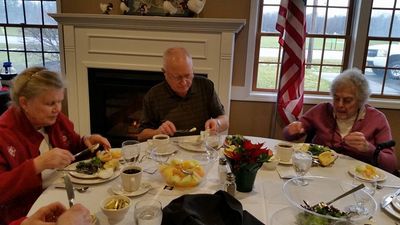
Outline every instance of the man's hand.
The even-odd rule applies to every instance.
[[[20,225],[55,225],[57,220],[60,215],[66,211],[66,209],[61,203],[57,202],[55,202],[41,208],[31,216],[23,221]]]
[[[157,130],[160,134],[166,134],[170,136],[173,136],[174,135],[176,131],[176,127],[175,126],[172,122],[167,120],[168,121],[163,122]]]
[[[208,120],[207,120],[205,124],[205,130],[209,130],[214,132],[218,132],[219,131],[220,123],[218,119],[214,119],[212,118]]]
[[[356,149],[361,152],[365,152],[368,151],[369,144],[367,140],[366,139],[364,134],[360,132],[353,132],[351,133],[350,133],[343,138],[344,142],[351,147],[355,148]]]

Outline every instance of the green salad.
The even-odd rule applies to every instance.
[[[299,225],[328,225],[335,224],[336,221],[333,219],[315,215],[308,212],[301,212],[303,213],[299,213],[296,217],[296,224]],[[351,214],[341,211],[333,206],[329,206],[323,203],[320,203],[314,206],[309,206],[305,201],[304,203],[306,204],[301,206],[306,209],[317,213],[322,215],[334,217],[339,218],[348,218]]]
[[[309,148],[308,149],[309,153],[310,152],[315,156],[317,156],[322,153],[327,151],[331,151],[332,150],[328,147],[323,146],[315,144],[310,144]]]

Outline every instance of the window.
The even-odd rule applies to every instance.
[[[353,1],[343,0],[308,0],[306,7],[306,30],[307,28],[305,59],[306,63],[305,82],[304,81],[306,93],[311,93],[326,94],[329,90],[330,83],[347,65],[346,54],[349,50],[350,36],[350,29],[348,25],[351,24]],[[253,91],[274,91],[278,89],[278,80],[280,72],[280,68],[282,49],[278,43],[278,33],[275,28],[280,2],[280,0],[266,0],[259,1],[260,7],[260,20],[257,36],[257,44],[255,60],[256,64],[254,70]]]
[[[368,52],[365,62],[365,73],[369,80],[373,94],[380,96],[400,96],[400,15],[400,1],[396,0],[374,0],[371,11],[369,29],[367,39]]]
[[[44,66],[51,70],[60,71],[60,61],[59,44],[57,24],[47,13],[56,13],[56,0],[0,0],[0,62],[11,61],[15,69],[19,72],[28,67],[35,66]]]

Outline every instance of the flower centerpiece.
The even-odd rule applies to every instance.
[[[252,190],[257,172],[261,167],[263,163],[268,161],[272,157],[273,153],[271,149],[264,147],[264,143],[253,144],[250,140],[245,138],[241,135],[228,135],[225,140],[225,146],[224,153],[231,167],[232,171],[236,175],[236,180],[237,190],[243,192],[249,192]]]

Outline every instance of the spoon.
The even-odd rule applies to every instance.
[[[75,190],[81,193],[83,193],[87,191],[89,187],[87,186],[83,186],[81,187],[73,187],[74,189]],[[65,189],[65,187],[61,186],[55,186],[55,188],[60,189]]]
[[[323,204],[326,204],[327,206],[340,199],[361,189],[365,187],[365,185],[363,184],[361,184],[357,186],[344,193],[333,199]],[[319,203],[311,207],[313,208],[322,203],[324,203],[322,202],[320,203]]]

